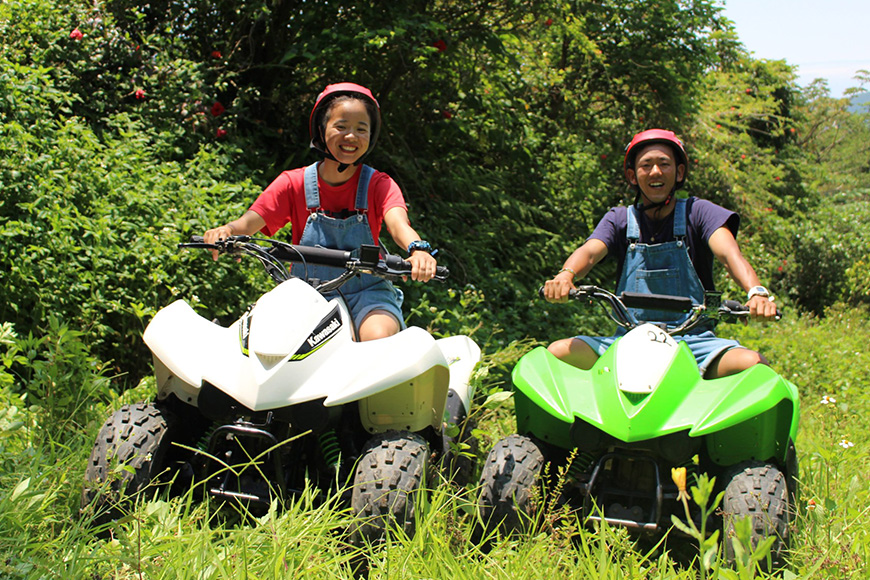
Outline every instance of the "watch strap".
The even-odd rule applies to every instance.
[[[760,296],[770,298],[770,292],[763,286],[755,286],[750,289],[747,294],[747,300],[749,300],[756,296]]]

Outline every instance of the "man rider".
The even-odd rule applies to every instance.
[[[696,197],[677,199],[674,192],[685,184],[688,167],[688,157],[684,145],[672,131],[652,129],[636,134],[625,150],[624,176],[636,193],[633,205],[612,208],[599,223],[588,240],[571,254],[555,277],[545,283],[543,293],[548,302],[565,302],[576,280],[582,279],[598,263],[608,255],[616,257],[621,264],[617,294],[626,291],[685,296],[691,297],[695,303],[703,303],[705,290],[714,291],[712,269],[714,257],[725,266],[728,273],[747,293],[747,303],[752,319],[771,320],[775,318],[776,308],[752,267],[742,254],[736,241],[739,219],[737,214],[710,202]],[[688,343],[705,378],[715,378],[731,375],[758,363],[767,364],[767,360],[759,353],[741,346],[736,341],[717,338],[709,325],[674,339]],[[597,359],[623,332],[621,328],[615,337],[576,336],[555,341],[547,349],[557,357],[581,369],[590,369]],[[674,322],[677,315],[661,312],[646,312],[645,319],[660,322]]]

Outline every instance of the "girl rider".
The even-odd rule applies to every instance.
[[[413,280],[427,282],[435,274],[436,264],[429,244],[423,241],[410,224],[406,205],[400,187],[388,176],[361,163],[374,146],[381,126],[379,105],[369,89],[353,83],[339,83],[327,86],[317,98],[309,119],[311,147],[324,158],[310,166],[282,172],[261,194],[247,212],[237,219],[205,232],[204,239],[207,244],[234,235],[252,235],[259,231],[271,237],[286,224],[291,224],[293,244],[353,250],[364,244],[377,244],[383,223],[397,245],[408,250]],[[359,340],[371,340],[396,334],[403,326],[402,293],[387,281],[367,274],[348,281],[341,290],[355,324]],[[337,275],[333,269],[308,265],[307,275],[329,280]],[[294,275],[302,274],[302,266],[294,264]]]

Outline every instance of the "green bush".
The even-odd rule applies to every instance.
[[[868,299],[868,282],[866,268],[862,267],[870,255],[870,234],[866,226],[870,218],[870,203],[857,201],[841,205],[832,203],[821,206],[816,213],[816,219],[802,221],[792,225],[793,237],[793,255],[784,267],[783,284],[792,300],[803,308],[817,315],[823,315],[827,308],[842,300],[855,304],[866,303]]]

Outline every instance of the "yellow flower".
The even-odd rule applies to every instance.
[[[686,467],[680,467],[678,468],[672,468],[671,473],[672,479],[677,486],[679,491],[677,499],[679,501],[684,501],[689,499],[689,495],[686,491]]]

